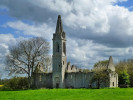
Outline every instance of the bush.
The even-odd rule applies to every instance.
[[[21,89],[28,89],[29,85],[29,82],[27,78],[20,78],[18,84],[18,88]]]
[[[125,88],[129,87],[130,82],[129,77],[129,75],[125,69],[124,71],[119,74],[119,87],[121,87]]]
[[[28,81],[28,79],[24,77],[15,77],[11,79],[6,83],[5,83],[3,87],[1,87],[1,90],[17,90],[24,89],[22,90],[27,89],[28,89],[28,84],[29,86]]]

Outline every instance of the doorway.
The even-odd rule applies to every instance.
[[[59,88],[59,83],[56,83],[56,88]]]

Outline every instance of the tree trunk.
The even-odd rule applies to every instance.
[[[28,77],[28,88],[31,88],[31,77],[29,72]]]
[[[97,84],[98,90],[100,87],[100,80],[98,80]]]

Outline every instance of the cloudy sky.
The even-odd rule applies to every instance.
[[[27,39],[33,37],[44,37],[52,44],[52,36],[55,31],[56,24],[57,20],[57,16],[60,14],[62,16],[63,26],[67,36],[67,60],[73,64],[77,65],[81,67],[91,68],[97,61],[101,60],[105,60],[109,58],[109,55],[113,57],[115,63],[119,62],[120,60],[125,59],[133,58],[133,4],[133,0],[0,0],[0,72],[4,75],[1,77],[6,77],[7,73],[4,72],[4,58],[9,52],[8,48],[23,39]],[[51,47],[52,50],[52,45]]]

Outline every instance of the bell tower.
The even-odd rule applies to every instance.
[[[64,82],[65,71],[67,64],[66,49],[66,36],[64,31],[63,30],[62,22],[61,19],[61,15],[58,15],[57,25],[56,26],[56,30],[54,34],[53,35],[53,54],[52,59],[53,63],[52,61],[53,74],[52,78],[53,82],[53,88],[63,88],[65,87]]]

